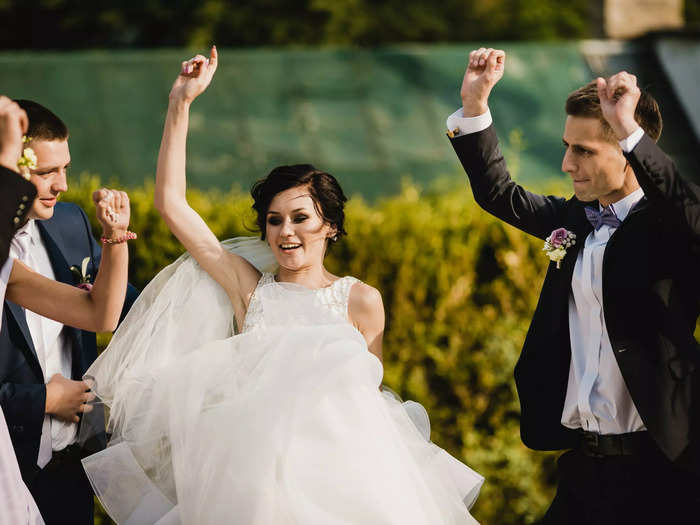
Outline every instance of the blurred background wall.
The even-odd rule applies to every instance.
[[[169,88],[182,60],[217,43],[222,63],[211,89],[193,106],[188,168],[190,184],[202,188],[248,187],[278,163],[310,162],[337,175],[350,194],[359,193],[369,198],[396,193],[405,178],[429,186],[436,180],[463,177],[444,134],[445,117],[460,106],[458,93],[468,51],[487,42],[508,51],[507,75],[494,92],[491,106],[503,145],[516,176],[525,184],[563,177],[560,171],[563,104],[568,93],[591,78],[625,69],[637,73],[641,84],[659,99],[667,125],[661,143],[690,177],[699,177],[700,166],[694,154],[700,135],[700,107],[696,88],[700,73],[700,43],[692,29],[700,18],[697,0],[608,0],[600,2],[539,0],[444,1],[440,6],[421,0],[371,2],[364,0],[326,0],[231,2],[221,0],[117,2],[72,0],[5,0],[0,3],[0,91],[12,97],[38,100],[63,117],[71,130],[74,172],[88,171],[133,186],[153,176]],[[629,37],[633,40],[606,39],[608,35]]]

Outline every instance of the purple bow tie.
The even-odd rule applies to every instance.
[[[603,225],[607,225],[616,228],[622,223],[615,214],[614,210],[609,206],[604,208],[602,212],[594,208],[586,206],[585,208],[586,217],[597,232]]]

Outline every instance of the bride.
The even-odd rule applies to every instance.
[[[111,442],[107,449],[84,460],[84,466],[99,498],[115,522],[133,524],[474,524],[468,510],[478,494],[483,478],[429,441],[429,421],[420,404],[402,403],[381,390],[384,313],[380,292],[352,277],[335,277],[323,265],[326,248],[344,235],[344,194],[334,177],[309,165],[280,166],[252,187],[261,239],[234,239],[221,243],[186,200],[185,159],[189,104],[207,88],[218,66],[215,47],[208,59],[200,55],[184,63],[172,88],[157,167],[155,206],[189,253],[159,273],[144,291],[108,347],[86,374],[96,394],[110,409]]]

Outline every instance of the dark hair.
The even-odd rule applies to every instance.
[[[613,140],[614,135],[608,123],[603,116],[598,95],[596,82],[592,81],[571,93],[566,100],[565,110],[568,115],[582,117],[597,118],[601,123],[603,130],[607,137]],[[662,118],[659,107],[655,99],[647,92],[642,90],[635,112],[635,119],[646,134],[655,141],[660,137],[663,125]]]
[[[334,242],[347,233],[344,228],[344,205],[347,200],[337,180],[331,174],[318,170],[310,164],[296,164],[298,165],[278,166],[272,170],[267,177],[256,182],[251,189],[251,194],[254,200],[253,208],[257,214],[256,222],[261,234],[261,239],[265,240],[267,215],[271,201],[278,194],[288,189],[303,186],[307,186],[317,212],[325,222],[336,228],[336,234],[329,242]]]
[[[47,141],[60,140],[66,140],[69,136],[68,128],[62,120],[47,108],[31,100],[16,100],[15,102],[26,112],[29,123],[26,135],[32,140],[43,140]]]

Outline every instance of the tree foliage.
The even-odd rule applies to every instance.
[[[282,0],[144,0],[140,2],[112,2],[100,0],[0,0],[0,46],[7,49],[60,49],[130,47],[192,46],[201,48],[213,43],[223,46],[299,45],[318,45],[333,44],[370,46],[401,42],[425,42],[583,38],[591,35],[589,4],[584,0],[444,0],[438,4],[424,0],[297,0],[293,2]]]

